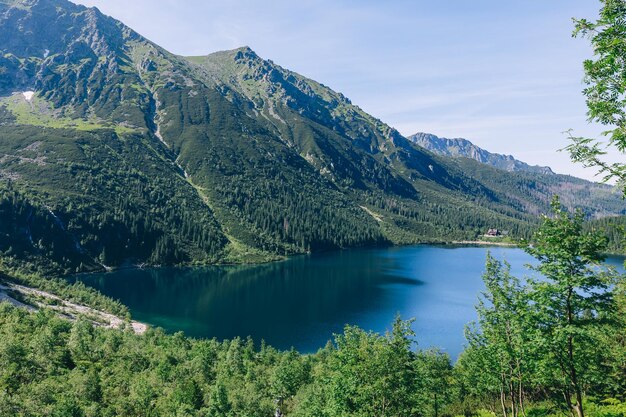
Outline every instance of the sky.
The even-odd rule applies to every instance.
[[[571,128],[576,136],[597,136],[602,129],[587,122],[583,80],[582,61],[592,56],[588,40],[572,38],[573,18],[596,18],[600,3],[595,0],[535,0],[513,1],[489,0],[359,0],[279,0],[271,1],[233,0],[76,0],[82,4],[95,7],[125,23],[152,41],[179,55],[200,55],[247,45],[264,58],[320,82],[349,97],[353,103],[407,135],[424,131],[445,137],[463,137],[492,152],[511,154],[527,163],[550,166],[558,172],[594,179],[593,171],[571,163],[567,154],[558,150],[569,144],[565,132]]]

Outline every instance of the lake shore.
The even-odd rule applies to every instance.
[[[489,246],[512,247],[519,247],[521,246],[515,243],[505,242],[500,242],[492,241],[494,242],[486,241],[471,241],[467,240],[465,241],[454,241],[449,244],[454,245],[458,245],[481,246]]]
[[[66,279],[78,279],[82,276],[87,275],[103,273],[113,273],[128,270],[152,270],[166,268],[191,268],[214,267],[251,267],[269,264],[275,264],[291,260],[298,257],[312,255],[326,254],[361,249],[357,247],[350,248],[337,248],[315,252],[297,253],[286,255],[277,255],[273,258],[261,259],[253,259],[248,261],[234,262],[196,263],[195,262],[183,263],[175,265],[167,265],[143,263],[135,263],[131,261],[125,262],[121,265],[117,266],[105,266],[103,270],[97,270],[85,272],[72,273],[63,277]],[[366,248],[371,249],[404,248],[414,246],[466,246],[470,247],[481,246],[506,247],[522,247],[517,244],[508,242],[503,242],[471,240],[463,240],[461,241],[427,241],[397,244],[379,245],[368,247]]]
[[[63,299],[51,293],[17,284],[7,283],[0,283],[0,302],[4,301],[12,304],[18,307],[33,311],[43,308],[51,309],[61,317],[74,321],[81,317],[85,317],[96,326],[111,328],[122,328],[125,326],[130,326],[135,334],[144,334],[149,326],[144,323],[133,321],[128,321],[112,314],[108,313],[83,305],[76,304]]]

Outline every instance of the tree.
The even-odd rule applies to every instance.
[[[543,223],[535,235],[534,244],[526,250],[540,262],[537,266],[531,267],[545,277],[540,279],[529,279],[530,295],[532,302],[534,327],[539,329],[536,342],[541,352],[538,363],[540,377],[548,387],[558,391],[570,410],[580,417],[584,417],[583,398],[586,389],[602,374],[597,372],[603,361],[603,350],[597,348],[602,341],[602,332],[611,325],[610,317],[614,314],[615,306],[611,285],[615,277],[611,271],[595,267],[605,259],[602,253],[606,247],[607,239],[596,232],[583,232],[583,215],[580,211],[571,216],[562,209],[559,200],[555,198],[552,204],[554,217],[544,217]]]
[[[347,326],[343,334],[336,336],[334,345],[326,348],[319,365],[313,372],[313,384],[301,392],[298,402],[302,408],[295,410],[295,415],[381,417],[387,416],[434,415],[443,407],[443,400],[446,396],[444,385],[438,378],[446,379],[448,372],[439,374],[434,370],[425,370],[436,362],[439,369],[445,368],[449,371],[448,357],[437,352],[414,352],[412,349],[414,332],[410,329],[411,322],[402,321],[397,318],[391,331],[384,335],[364,331],[356,327]]]
[[[497,396],[504,416],[517,417],[520,413],[525,415],[525,404],[526,391],[529,381],[529,369],[532,344],[529,340],[531,332],[529,299],[527,292],[518,279],[510,275],[510,265],[497,261],[488,253],[485,272],[482,277],[486,287],[476,308],[479,320],[479,326],[470,326],[466,331],[469,345],[461,362],[465,378],[472,380],[470,384],[475,392]],[[491,370],[486,374],[485,369]]]
[[[422,381],[422,386],[428,388],[425,391],[425,396],[422,414],[438,417],[442,415],[446,415],[444,409],[451,401],[452,392],[451,387],[453,383],[452,374],[452,368],[449,355],[446,354],[437,349],[429,349],[418,353],[418,374]],[[431,411],[427,414],[426,411]]]
[[[310,375],[310,368],[309,364],[305,362],[300,354],[293,349],[283,355],[274,369],[271,382],[272,390],[279,411],[281,415],[284,411],[284,402],[292,399],[296,394],[299,388],[307,383]]]
[[[614,286],[613,291],[615,302],[615,308],[613,311],[613,329],[602,334],[601,345],[608,359],[606,369],[603,369],[603,378],[599,381],[598,388],[603,396],[626,401],[626,280],[622,279]]]
[[[72,355],[72,359],[75,363],[88,362],[94,357],[94,352],[91,345],[93,340],[93,325],[86,319],[81,317],[73,324],[68,342],[68,347]]]
[[[585,19],[574,19],[575,24],[574,37],[584,36],[589,38],[594,52],[594,59],[589,59],[584,62],[585,80],[587,87],[582,91],[586,98],[589,122],[599,122],[609,129],[602,134],[609,139],[606,145],[596,139],[570,136],[572,143],[566,147],[573,161],[581,163],[588,167],[597,167],[605,180],[616,179],[620,181],[626,194],[626,163],[608,163],[605,158],[608,149],[615,149],[624,155],[626,150],[626,0],[601,0],[602,4],[599,18],[595,23]]]
[[[527,251],[539,261],[532,268],[542,276],[521,281],[510,275],[509,266],[488,256],[484,280],[486,288],[477,307],[479,322],[467,331],[469,346],[461,356],[456,367],[464,396],[478,401],[495,411],[497,401],[504,417],[525,415],[525,400],[537,398],[553,399],[576,417],[584,417],[583,397],[587,394],[603,394],[617,392],[621,386],[619,348],[598,349],[598,346],[619,345],[625,339],[619,334],[624,328],[619,319],[619,305],[614,298],[620,299],[622,284],[614,270],[600,266],[607,243],[606,237],[583,228],[584,218],[583,213],[567,214],[556,197],[552,202],[553,216],[545,216]]]
[[[601,0],[602,5],[599,18],[595,23],[585,19],[574,19],[575,25],[574,36],[584,36],[589,38],[594,51],[594,59],[589,59],[584,62],[586,88],[583,92],[587,99],[589,121],[598,122],[608,127],[604,134],[608,139],[608,145],[605,149],[597,140],[579,137],[571,137],[573,143],[566,148],[575,162],[582,162],[586,167],[598,167],[605,180],[617,179],[626,195],[626,163],[608,163],[603,158],[606,148],[614,148],[622,154],[626,153],[626,0]],[[626,283],[622,279],[614,289],[617,301],[614,313],[616,331],[607,334],[604,343],[612,354],[611,368],[607,374],[608,390],[624,399],[626,367],[626,323],[624,316],[626,301]],[[624,230],[614,227],[613,235],[617,241],[624,240]]]
[[[208,412],[209,417],[226,417],[232,415],[232,407],[228,399],[228,394],[226,389],[222,383],[218,382],[213,387],[210,393],[210,398]]]

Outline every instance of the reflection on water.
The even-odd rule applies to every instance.
[[[438,346],[455,356],[462,350],[464,325],[475,318],[473,307],[482,288],[481,276],[487,252],[486,248],[445,248],[433,246],[418,246],[397,248],[344,251],[320,255],[296,257],[283,262],[252,266],[233,266],[128,270],[81,276],[80,280],[129,306],[134,318],[171,331],[184,331],[188,336],[226,338],[251,336],[257,341],[263,340],[276,347],[286,349],[292,346],[303,352],[312,352],[321,347],[346,324],[358,325],[369,330],[384,332],[398,312],[404,318],[416,318],[414,326],[420,346]],[[514,272],[520,276],[527,272],[523,265],[533,260],[521,250],[509,248],[491,248],[493,256],[510,261]]]

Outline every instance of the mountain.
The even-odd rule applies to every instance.
[[[436,136],[432,134],[419,132],[408,137],[410,141],[436,154],[453,157],[461,157],[470,158],[482,163],[490,165],[500,169],[512,172],[516,171],[520,171],[544,174],[554,174],[550,167],[532,166],[516,159],[510,155],[505,155],[489,152],[475,145],[467,139],[459,138],[449,139]]]
[[[624,203],[619,190],[612,186],[593,182],[567,175],[555,174],[550,167],[531,166],[510,156],[491,153],[473,144],[465,139],[448,139],[425,133],[418,133],[408,137],[410,141],[436,154],[452,158],[466,174],[492,189],[511,196],[511,204],[516,200],[520,210],[535,214],[544,213],[544,208],[535,201],[544,201],[552,195],[559,195],[563,204],[571,209],[578,208],[586,212],[590,218],[600,219],[624,214]],[[524,196],[532,198],[519,198]]]
[[[0,0],[0,248],[5,264],[25,264],[64,273],[133,264],[201,264],[221,262],[254,262],[275,259],[285,255],[351,247],[473,239],[492,227],[509,230],[514,237],[529,237],[538,213],[547,211],[551,190],[519,183],[519,187],[507,187],[498,172],[469,173],[457,160],[439,156],[421,148],[332,89],[263,59],[248,47],[197,57],[183,57],[170,53],[97,9],[79,6],[65,0]],[[612,199],[592,201],[585,195],[571,201],[572,206],[610,215],[624,212]]]

